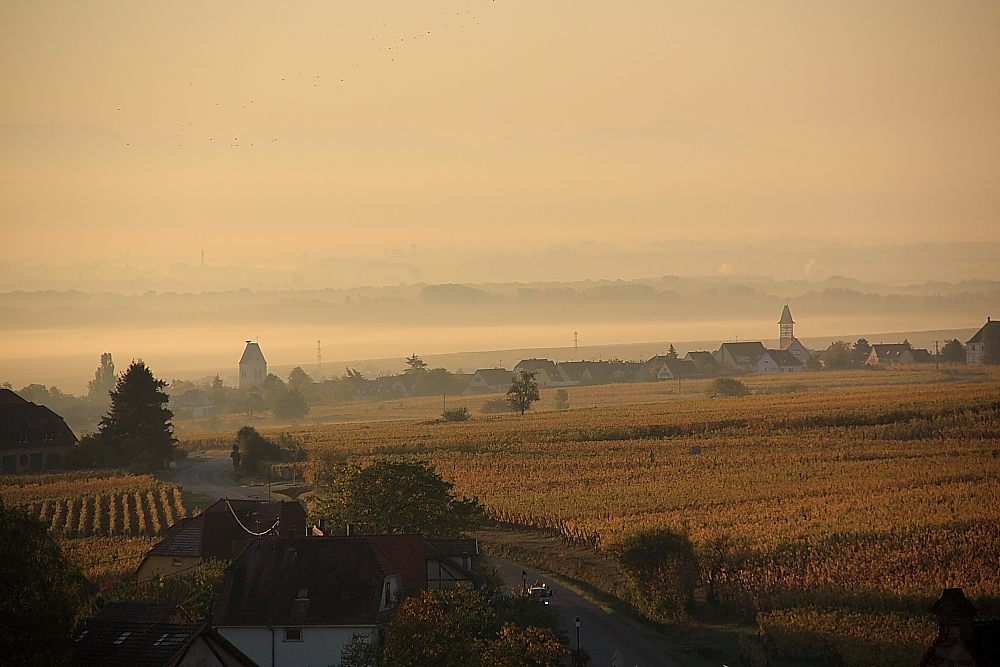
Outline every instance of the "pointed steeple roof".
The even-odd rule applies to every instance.
[[[783,309],[781,317],[778,324],[794,324],[788,305],[786,304]]]
[[[239,363],[241,365],[248,363],[266,362],[258,343],[256,342],[246,341],[247,345],[241,358]]]

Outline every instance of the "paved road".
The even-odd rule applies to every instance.
[[[184,459],[178,462],[173,472],[173,479],[187,488],[215,500],[223,498],[238,499],[267,499],[267,486],[251,486],[243,487],[234,485],[226,475],[232,473],[232,460],[229,455],[221,454],[211,456],[206,459]]]
[[[623,622],[605,612],[598,606],[530,570],[528,570],[529,584],[538,581],[546,583],[557,592],[551,601],[561,614],[561,625],[570,641],[570,648],[576,648],[576,629],[574,623],[576,617],[581,618],[580,639],[582,645],[592,657],[591,667],[612,667],[616,652],[622,657],[621,667],[682,667],[652,643]],[[174,472],[174,480],[189,489],[216,500],[221,498],[242,499],[258,499],[267,497],[267,486],[240,487],[233,484],[228,476],[232,469],[232,461],[228,455],[221,454],[202,459],[186,459],[179,462]],[[499,559],[494,559],[508,585],[512,587],[522,587],[522,567]]]
[[[592,658],[591,667],[612,667],[616,652],[622,657],[621,667],[681,667],[679,663],[667,655],[658,647],[620,620],[608,614],[598,606],[571,591],[532,571],[502,560],[494,559],[506,583],[513,588],[519,588],[523,585],[522,572],[527,572],[529,586],[537,581],[545,583],[556,591],[555,596],[550,599],[561,615],[561,628],[570,640],[570,648],[576,648],[576,631],[574,619],[580,617],[580,643]]]

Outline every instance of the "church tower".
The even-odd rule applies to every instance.
[[[787,303],[784,307],[779,323],[779,349],[785,349],[795,338],[793,332],[794,321]]]
[[[267,375],[267,363],[257,342],[248,341],[246,343],[246,347],[239,364],[240,373],[239,378],[239,388],[246,388],[261,385]]]

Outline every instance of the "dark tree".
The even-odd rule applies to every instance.
[[[237,433],[234,448],[234,467],[239,466],[240,473],[249,474],[254,474],[258,472],[258,464],[263,461],[290,461],[298,458],[297,445],[285,436],[277,442],[264,437],[254,428],[250,426],[244,426]]]
[[[381,663],[386,667],[556,667],[565,649],[554,630],[555,618],[550,609],[541,610],[542,603],[529,595],[515,596],[523,602],[519,607],[533,607],[529,615],[540,623],[524,625],[526,618],[507,620],[511,613],[511,601],[500,596],[490,598],[480,592],[461,588],[453,590],[429,590],[404,601],[389,623],[388,640]]]
[[[951,339],[945,341],[943,346],[940,351],[940,361],[946,362],[963,363],[966,361],[965,349],[961,342],[956,339]]]
[[[172,412],[165,407],[170,398],[163,390],[167,383],[156,378],[140,359],[132,362],[118,380],[115,390],[111,392],[111,410],[100,422],[98,438],[101,442],[115,451],[120,465],[135,465],[148,469],[157,468],[162,461],[174,459],[176,440],[173,436]]]
[[[423,462],[380,460],[365,467],[355,466],[343,471],[332,486],[327,488],[325,498],[316,508],[314,514],[333,525],[345,526],[350,524],[363,534],[393,534],[420,533],[432,538],[456,537],[480,527],[483,516],[483,508],[477,501],[456,497],[452,492],[453,484],[445,480]]]
[[[303,417],[307,415],[310,408],[301,392],[294,389],[287,392],[275,401],[273,408],[274,415],[279,418],[284,419],[294,419]]]
[[[411,356],[406,358],[406,361],[408,368],[404,370],[404,373],[411,374],[417,374],[425,372],[427,369],[427,364],[414,353]]]
[[[76,617],[88,597],[87,583],[83,576],[65,560],[57,544],[49,537],[43,524],[18,510],[6,508],[0,498],[0,619],[0,663],[14,667],[69,665],[72,647],[72,634]]]
[[[631,536],[609,546],[608,553],[616,559],[642,601],[646,611],[652,618],[664,622],[684,621],[693,609],[695,591],[700,573],[699,562],[692,543],[688,537],[669,529],[652,529]]]
[[[872,349],[868,341],[864,338],[860,338],[853,344],[853,355],[857,365],[861,366],[867,361]]]
[[[540,399],[538,385],[535,379],[536,373],[527,371],[522,369],[512,380],[511,385],[507,392],[507,400],[512,410],[517,411],[523,416],[525,412],[531,408],[531,404]]]
[[[749,393],[745,386],[737,379],[729,377],[719,377],[714,380],[707,391],[707,394],[711,397],[724,396],[728,397],[739,396],[745,396]]]
[[[114,390],[116,383],[115,367],[113,362],[111,353],[105,353],[101,355],[100,365],[95,372],[95,378],[88,383],[88,398],[92,400],[107,401],[110,392]]]
[[[677,353],[673,344],[670,344],[668,351],[666,356],[671,359],[677,359],[678,357],[678,353]]]
[[[454,375],[444,368],[436,368],[428,371],[420,372],[414,384],[414,392],[420,396],[440,396],[455,395],[461,392],[461,388]]]
[[[313,383],[313,379],[302,368],[297,366],[289,373],[287,385],[290,390],[296,390],[304,394],[310,388]]]
[[[849,344],[844,341],[836,341],[831,344],[824,353],[823,358],[826,370],[841,370],[853,367],[855,363],[856,356]]]

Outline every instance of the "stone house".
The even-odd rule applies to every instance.
[[[0,474],[11,474],[61,468],[66,456],[77,443],[77,438],[64,419],[49,408],[26,400],[11,390],[0,387]]]

